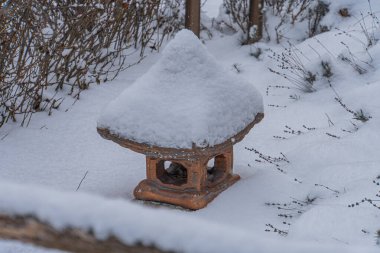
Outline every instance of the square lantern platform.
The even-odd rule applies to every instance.
[[[168,203],[191,209],[199,209],[204,207],[211,201],[221,192],[239,180],[240,176],[232,174],[233,162],[233,149],[231,145],[222,153],[215,156],[200,156],[189,160],[183,159],[164,159],[146,156],[147,175],[147,179],[143,180],[135,189],[134,194],[137,199],[149,200]]]

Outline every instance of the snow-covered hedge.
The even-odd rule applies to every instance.
[[[58,108],[62,100],[61,91],[78,98],[81,91],[88,88],[91,83],[100,83],[112,79],[124,68],[141,60],[146,48],[154,50],[159,48],[164,38],[179,28],[180,0],[148,1],[142,5],[140,0],[133,0],[126,2],[119,0],[114,1],[100,0],[91,1],[71,0],[1,0],[0,5],[0,127],[9,120],[15,120],[21,115],[22,124],[27,124],[33,112],[45,110],[50,114],[52,109]]]

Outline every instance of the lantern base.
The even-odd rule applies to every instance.
[[[240,179],[240,175],[229,174],[225,179],[214,185],[210,186],[206,186],[204,190],[198,191],[195,189],[185,189],[171,188],[170,185],[163,185],[152,180],[146,179],[140,182],[138,186],[135,188],[134,193],[135,198],[140,200],[160,202],[176,205],[187,209],[196,210],[203,208],[222,192],[232,185]]]

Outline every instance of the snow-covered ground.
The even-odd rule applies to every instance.
[[[217,17],[219,13],[219,9],[221,4],[222,4],[223,0],[205,0],[207,1],[202,1],[203,7],[202,5],[202,10],[208,17],[213,18]]]
[[[57,196],[70,196],[80,204],[82,199],[106,204],[105,208],[92,212],[86,210],[76,215],[66,215],[62,222],[71,223],[80,218],[86,226],[97,225],[95,218],[105,217],[113,205],[120,205],[126,216],[125,221],[119,211],[120,224],[134,225],[132,235],[119,230],[126,241],[145,235],[148,241],[154,241],[166,248],[182,249],[186,252],[233,252],[251,252],[255,249],[261,252],[275,252],[284,248],[289,252],[310,252],[311,247],[320,252],[374,252],[378,249],[375,236],[380,227],[380,211],[367,201],[361,202],[363,198],[378,199],[380,168],[380,43],[366,50],[363,44],[366,40],[358,19],[336,20],[340,30],[335,29],[302,42],[294,46],[291,53],[301,60],[306,69],[316,74],[315,91],[308,93],[293,88],[293,84],[271,72],[268,68],[290,75],[289,70],[278,68],[278,62],[272,56],[287,52],[281,45],[260,43],[250,46],[240,47],[238,35],[228,36],[214,31],[214,38],[205,42],[210,53],[229,71],[251,82],[264,95],[265,117],[242,142],[235,146],[235,170],[243,179],[224,192],[205,208],[194,213],[165,207],[155,209],[131,202],[133,189],[145,176],[145,161],[144,157],[101,138],[96,131],[97,119],[105,106],[157,61],[159,54],[151,55],[140,64],[125,71],[113,82],[94,87],[82,94],[81,99],[73,105],[68,97],[62,107],[50,117],[43,113],[36,114],[28,128],[10,124],[0,128],[0,178],[23,186],[0,183],[0,212],[35,212],[45,219],[54,220],[48,211],[41,215],[41,207],[58,207],[66,203],[43,201],[45,194],[51,190]],[[1,252],[41,252],[36,249],[26,248],[7,242],[0,242]],[[173,226],[181,223],[192,224],[191,229],[175,233]],[[355,113],[361,110],[368,121],[353,119],[359,115],[348,112],[337,100]],[[328,62],[332,73],[331,77],[323,76],[322,61]],[[196,227],[201,227],[204,242],[199,236],[194,239],[195,244],[189,244],[188,238],[196,235]],[[89,171],[79,190],[96,196],[74,192],[87,171]],[[40,185],[47,188],[28,191],[30,184]],[[114,231],[118,226],[111,221],[102,226],[111,226],[108,231]],[[153,236],[158,230],[168,231],[164,237]],[[263,53],[257,58],[251,54],[261,47]],[[166,224],[152,223],[158,215]],[[26,200],[23,196],[36,199],[37,206]],[[372,3],[373,11],[380,11],[380,4]],[[148,224],[142,222],[142,217],[149,217],[152,222]],[[342,61],[342,56],[353,60],[353,64]],[[362,1],[363,12],[367,6],[367,1]],[[13,202],[6,190],[15,195]],[[130,220],[128,215],[133,215],[140,219]],[[20,201],[29,206],[20,208]],[[85,213],[94,215],[86,220]],[[292,88],[277,88],[273,86],[288,86]],[[350,35],[342,34],[341,30],[347,31]],[[69,207],[62,212],[70,213]],[[253,150],[262,153],[263,158]],[[223,231],[219,237],[216,231]],[[273,161],[273,157],[283,158]]]

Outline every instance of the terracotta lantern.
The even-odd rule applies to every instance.
[[[134,189],[134,195],[137,199],[167,203],[194,210],[203,208],[219,194],[241,178],[233,172],[233,145],[242,140],[255,124],[261,121],[264,115],[261,96],[251,84],[238,78],[221,67],[192,32],[183,29],[167,46],[156,64],[142,77],[126,90],[104,110],[98,122],[98,132],[102,137],[146,156],[146,178]]]

